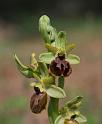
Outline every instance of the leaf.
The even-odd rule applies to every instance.
[[[45,89],[47,93],[50,97],[59,98],[65,98],[66,96],[65,91],[59,87],[58,87],[54,85],[51,85]]]
[[[76,46],[75,44],[69,44],[66,46],[66,50],[67,54],[73,50]]]
[[[16,54],[14,55],[15,61],[20,72],[25,76],[29,78],[35,78],[39,79],[39,77],[37,73],[38,72],[33,71],[33,69],[29,67],[22,64],[18,58]]]
[[[65,118],[61,115],[59,115],[56,119],[54,124],[64,124],[64,122]]]
[[[39,59],[40,61],[46,63],[46,64],[50,64],[53,59],[54,61],[54,57],[52,53],[50,52],[46,53],[44,53],[40,54]]]
[[[82,96],[78,96],[73,99],[67,102],[67,103],[64,105],[70,109],[74,109],[75,110],[76,108],[77,110],[80,105],[81,105],[83,97]]]
[[[73,54],[69,54],[67,58],[66,58],[69,63],[72,64],[79,64],[80,62],[80,58],[77,56]]]
[[[88,121],[87,120],[86,117],[80,114],[79,116],[75,118],[76,121],[80,123],[84,123]]]

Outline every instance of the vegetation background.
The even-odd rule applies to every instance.
[[[16,0],[1,0],[0,3],[0,124],[48,124],[48,120],[46,111],[44,111],[39,115],[34,115],[30,110],[29,104],[30,98],[34,90],[29,86],[31,80],[27,79],[21,75],[17,69],[13,58],[13,54],[16,53],[21,60],[26,64],[29,64],[29,58],[32,52],[37,52],[37,58],[39,53],[45,50],[43,41],[38,31],[38,21],[40,16],[46,14],[50,17],[52,21],[52,25],[58,29],[56,30],[63,30],[67,31],[68,37],[68,42],[73,42],[77,44],[77,48],[72,52],[79,55],[81,59],[81,63],[78,65],[72,65],[73,71],[72,75],[66,79],[65,84],[65,89],[68,96],[65,100],[61,100],[61,105],[67,100],[78,95],[84,95],[83,105],[81,108],[81,110],[88,120],[88,124],[102,124],[102,64],[102,7],[101,0],[50,0]]]

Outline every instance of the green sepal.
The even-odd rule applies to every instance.
[[[59,115],[56,119],[54,123],[55,124],[64,124],[64,120],[66,119],[65,116]]]
[[[48,50],[49,51],[53,53],[54,54],[56,54],[59,49],[56,47],[47,43],[45,44],[47,45],[45,45]],[[53,44],[53,43],[52,42],[52,44]]]
[[[79,64],[80,62],[80,58],[76,55],[72,54],[68,54],[67,58],[65,59],[71,64]]]
[[[45,89],[47,93],[50,97],[57,98],[65,98],[66,96],[65,91],[59,87],[58,87],[54,85],[50,85],[49,87],[45,87],[47,88]]]
[[[56,42],[56,47],[59,47],[65,49],[67,39],[66,36],[66,32],[62,31],[61,30],[58,34],[58,40],[56,41],[57,43]]]
[[[66,47],[66,53],[69,54],[75,47],[76,49],[76,45],[74,44],[68,44]]]
[[[34,71],[31,67],[23,65],[18,58],[16,54],[14,54],[15,61],[20,72],[26,77],[31,78],[35,78],[40,79],[38,75],[39,75],[38,72]]]
[[[39,55],[39,59],[42,63],[43,62],[47,64],[51,64],[51,61],[54,60],[54,55],[50,52],[46,53],[43,53]]]
[[[86,117],[81,114],[74,119],[78,122],[79,122],[79,124],[87,122],[87,121]]]
[[[73,99],[69,101],[65,104],[65,107],[69,108],[67,109],[75,110],[79,108],[82,102],[83,97],[82,96],[78,96]]]

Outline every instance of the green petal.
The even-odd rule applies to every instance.
[[[66,96],[65,91],[59,87],[58,87],[54,85],[51,85],[45,89],[48,95],[55,98],[65,98]]]
[[[50,52],[46,53],[44,53],[40,54],[39,59],[40,61],[46,63],[46,64],[50,64],[53,59],[54,61],[54,57],[52,53]]]
[[[59,115],[56,119],[54,124],[64,124],[65,117],[64,117],[61,115]]]
[[[65,59],[71,64],[79,64],[80,62],[80,58],[77,56],[73,54],[68,54],[68,57]]]
[[[69,101],[64,105],[67,107],[69,108],[67,109],[73,109],[74,110],[78,109],[82,102],[83,97],[82,96],[78,96],[73,99]]]
[[[76,121],[80,123],[84,123],[88,121],[87,120],[86,117],[80,114],[79,116],[75,118]]]
[[[66,52],[67,54],[73,50],[76,46],[75,44],[68,44],[66,47]]]

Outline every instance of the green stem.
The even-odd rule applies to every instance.
[[[59,109],[58,105],[59,103],[59,99],[50,97],[50,99],[48,107],[48,115],[50,124],[54,124],[54,122],[57,117],[59,113],[58,109]],[[58,86],[63,89],[64,87],[64,77],[62,76],[60,76],[58,80]]]
[[[60,76],[58,80],[58,87],[59,87],[63,89],[64,87],[64,77],[62,76]]]
[[[50,97],[50,99],[48,109],[48,115],[50,124],[54,124],[54,122],[56,118],[58,115],[58,102],[59,100],[55,98]]]

